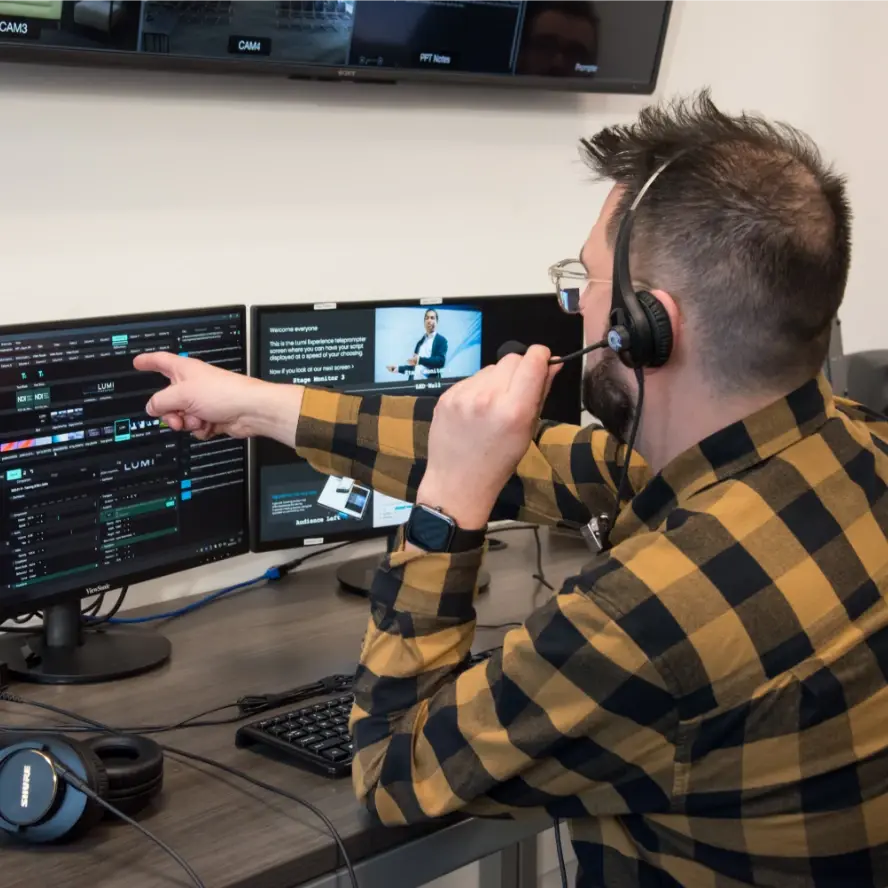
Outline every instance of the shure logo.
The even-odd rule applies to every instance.
[[[20,808],[28,808],[29,800],[30,779],[31,773],[31,766],[26,764],[23,770],[20,804]]]
[[[0,33],[18,34],[23,36],[28,34],[28,24],[23,22],[12,22],[0,20]]]
[[[111,587],[111,583],[105,583],[90,587],[86,587],[85,593],[90,595],[108,591]]]

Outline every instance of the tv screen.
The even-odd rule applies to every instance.
[[[391,82],[416,80],[621,93],[651,93],[655,87],[671,3],[640,0],[498,2],[483,0],[425,2],[421,0],[327,0],[323,2],[279,2],[160,0],[125,2],[38,0],[0,0],[0,60],[121,65],[159,69],[259,73],[303,79]]]

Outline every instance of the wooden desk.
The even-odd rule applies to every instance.
[[[173,723],[246,694],[272,692],[307,683],[325,675],[353,670],[368,616],[367,601],[338,591],[332,555],[329,563],[312,569],[312,562],[283,581],[234,595],[158,628],[174,643],[172,661],[160,671],[106,685],[61,687],[15,684],[15,693],[63,707],[115,726]],[[164,790],[155,808],[138,816],[140,821],[184,856],[210,888],[339,888],[347,885],[333,840],[321,822],[300,806],[204,766],[195,767],[167,758]],[[511,823],[455,818],[445,823],[394,829],[376,824],[354,798],[350,780],[329,780],[234,746],[235,725],[180,730],[157,738],[232,766],[315,803],[333,821],[357,867],[361,888],[400,888],[423,883],[536,834],[549,825],[545,819]],[[109,822],[73,845],[19,848],[4,841],[1,847],[3,888],[61,885],[67,888],[153,888],[188,885],[187,876],[164,854],[129,826]],[[530,577],[535,568],[535,549],[531,532],[515,530],[502,535],[509,548],[488,555],[493,583],[477,605],[479,624],[521,620],[550,593]],[[585,546],[542,532],[547,579],[556,586],[589,559]],[[50,724],[35,710],[0,702],[0,724]],[[475,650],[497,645],[505,631],[478,629]]]

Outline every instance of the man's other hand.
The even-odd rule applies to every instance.
[[[393,373],[397,372],[397,367],[394,365],[388,365],[386,369],[390,372]]]
[[[170,384],[151,397],[146,408],[149,415],[161,418],[173,430],[190,432],[202,440],[221,433],[238,438],[264,435],[293,447],[303,391],[302,386],[276,385],[227,371],[198,360],[161,352],[151,352],[138,355],[133,362],[137,370],[165,375]]]
[[[437,402],[429,436],[427,469],[418,491],[417,502],[441,509],[465,529],[479,529],[486,524],[498,496],[529,447],[548,390],[561,365],[548,366],[550,351],[536,344],[523,356],[512,354],[452,387]]]

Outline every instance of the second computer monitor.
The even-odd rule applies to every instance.
[[[251,374],[268,381],[319,386],[356,394],[397,394],[435,396],[496,360],[496,351],[504,341],[543,342],[557,354],[566,354],[583,347],[582,320],[561,313],[553,294],[442,300],[434,305],[418,301],[302,304],[253,307],[251,340]],[[252,441],[251,482],[251,542],[254,552],[385,535],[407,520],[410,504],[377,492],[351,478],[321,475],[290,449],[271,440]],[[542,414],[545,419],[578,424],[580,420],[581,362],[571,362],[558,374]]]

